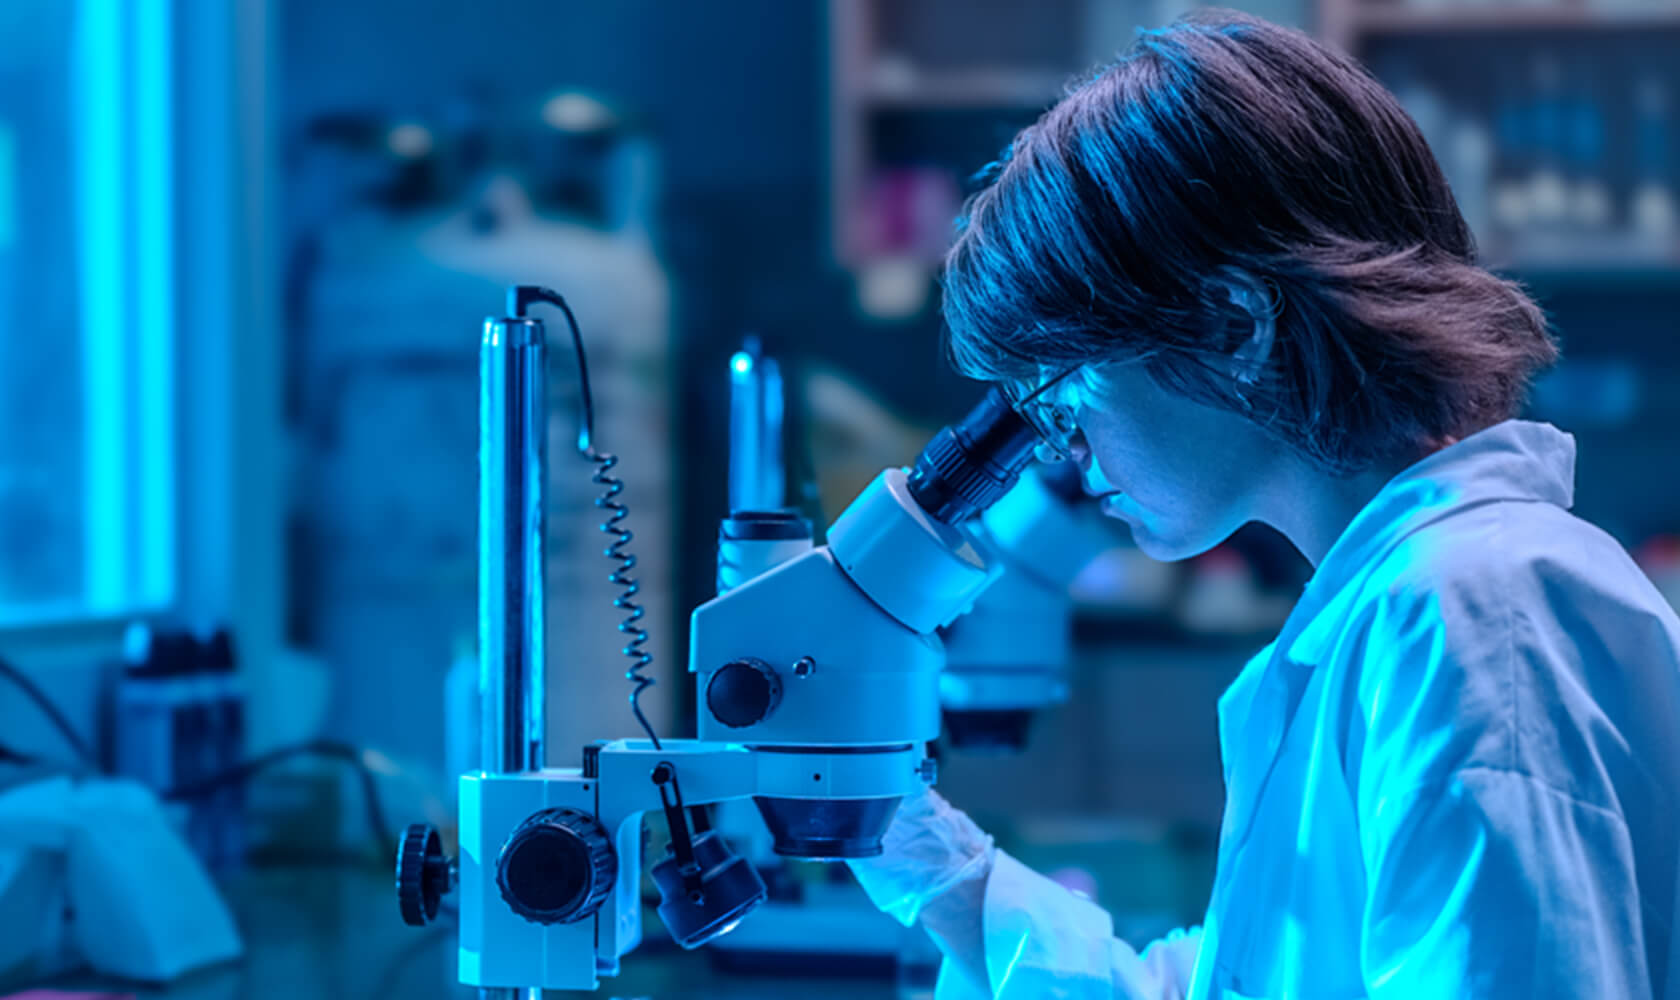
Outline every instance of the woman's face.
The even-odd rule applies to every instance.
[[[1198,403],[1159,387],[1140,364],[1112,363],[1101,366],[1093,379],[1070,378],[1049,390],[1055,401],[1068,408],[1079,430],[1071,450],[1081,469],[1086,491],[1100,497],[1104,513],[1127,522],[1141,551],[1165,562],[1189,558],[1213,548],[1254,517],[1265,482],[1279,456],[1277,446],[1246,418]]]

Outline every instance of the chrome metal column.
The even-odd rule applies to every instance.
[[[535,319],[521,318],[486,319],[480,358],[479,629],[481,716],[481,768],[490,773],[511,773],[540,769],[544,763],[545,717],[545,662],[544,579],[547,412],[545,389],[547,349],[543,325]]]
[[[546,339],[541,321],[522,317],[485,320],[480,362],[479,516],[479,633],[481,720],[481,769],[490,772],[510,773],[540,769],[544,763],[545,723],[545,522],[547,471]],[[479,1000],[542,1000],[539,988],[480,988]]]

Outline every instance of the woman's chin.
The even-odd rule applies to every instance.
[[[1203,540],[1190,538],[1180,534],[1166,535],[1139,517],[1114,514],[1129,525],[1134,542],[1140,551],[1157,562],[1179,562],[1199,556],[1216,546],[1220,539]]]

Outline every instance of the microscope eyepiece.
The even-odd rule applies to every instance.
[[[919,455],[909,479],[909,489],[917,502],[931,517],[954,526],[977,515],[1011,488],[1032,459],[1038,439],[1037,431],[1015,411],[1003,393],[995,388],[959,422],[941,430]]]

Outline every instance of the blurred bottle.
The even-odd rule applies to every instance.
[[[656,242],[658,171],[656,151],[647,132],[634,116],[588,93],[565,89],[549,96],[540,107],[541,127],[527,131],[525,163],[531,197],[545,213],[611,233],[630,233]]]
[[[113,729],[111,770],[161,793],[204,783],[233,769],[241,758],[244,741],[244,697],[235,662],[231,637],[225,629],[215,630],[202,639],[187,631],[156,631],[141,622],[130,626],[124,638],[123,672],[113,694]],[[180,803],[176,811],[186,842],[209,868],[222,871],[238,864],[244,856],[243,785],[228,781]]]
[[[1565,143],[1569,201],[1567,214],[1571,228],[1587,234],[1603,233],[1611,223],[1612,208],[1609,188],[1606,178],[1604,109],[1590,69],[1584,65],[1576,65],[1572,70],[1565,108]]]
[[[1496,238],[1502,250],[1518,240],[1529,224],[1530,212],[1529,191],[1526,183],[1533,149],[1530,109],[1519,90],[1502,77],[1494,107],[1495,154],[1494,179],[1491,190],[1491,213]]]
[[[1399,74],[1387,77],[1396,81],[1392,91],[1403,108],[1411,117],[1430,148],[1438,153],[1446,147],[1450,116],[1446,105],[1439,95],[1430,87],[1409,74]]]
[[[1680,536],[1670,535],[1658,535],[1647,540],[1633,552],[1635,560],[1670,605],[1680,611]]]
[[[1442,162],[1461,212],[1480,245],[1487,240],[1492,230],[1492,197],[1494,154],[1492,137],[1484,123],[1470,117],[1461,117],[1453,121],[1447,134],[1446,148],[1442,152]]]
[[[1569,192],[1564,175],[1567,98],[1563,85],[1562,68],[1554,53],[1544,50],[1536,55],[1532,71],[1535,93],[1531,112],[1533,125],[1534,155],[1531,172],[1528,178],[1528,216],[1523,239],[1528,242],[1544,235],[1557,235],[1567,229],[1569,221]]]
[[[1486,126],[1470,115],[1449,105],[1433,89],[1419,81],[1398,60],[1391,60],[1377,69],[1381,78],[1396,81],[1394,91],[1396,98],[1411,117],[1445,173],[1461,211],[1479,243],[1488,240],[1492,227],[1493,142]]]
[[[950,171],[931,167],[896,167],[879,170],[871,180],[863,209],[863,248],[867,263],[858,271],[858,302],[867,315],[880,319],[901,319],[915,314],[926,306],[933,290],[933,276],[952,236],[951,219],[959,214],[961,201],[960,182]]]
[[[1635,157],[1637,176],[1629,208],[1630,222],[1638,243],[1654,252],[1672,254],[1676,228],[1676,206],[1672,183],[1670,145],[1671,135],[1669,118],[1671,102],[1666,83],[1655,75],[1648,75],[1636,85],[1634,96],[1635,120]]]

